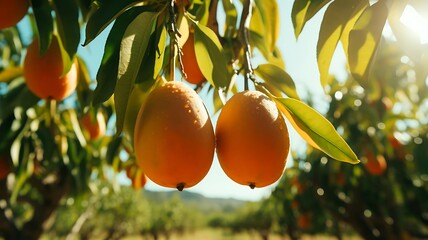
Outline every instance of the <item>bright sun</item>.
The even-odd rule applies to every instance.
[[[404,11],[400,19],[400,21],[410,29],[414,31],[419,37],[421,43],[423,44],[428,43],[428,19],[421,16],[413,7],[409,6],[407,6]]]

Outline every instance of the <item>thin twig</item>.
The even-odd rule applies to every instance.
[[[175,1],[171,0],[168,8],[169,12],[169,16],[168,31],[171,40],[170,43],[170,55],[171,53],[170,60],[170,79],[174,80],[175,78],[175,65],[177,54],[177,49],[179,49],[178,38],[182,36],[181,35],[176,27],[176,21],[177,19],[176,14],[174,9],[175,5]]]
[[[247,90],[249,89],[248,83],[249,79],[254,80],[253,74],[253,70],[251,62],[251,49],[249,39],[249,29],[252,12],[253,0],[244,0],[243,7],[242,15],[239,28],[239,39],[244,49],[244,61],[243,65],[245,73],[244,75],[245,79],[244,85],[244,89]]]
[[[207,23],[207,27],[208,27],[215,32],[218,38],[221,39],[221,37],[219,33],[219,30],[217,18],[218,0],[213,0],[210,2],[209,9],[209,14]]]

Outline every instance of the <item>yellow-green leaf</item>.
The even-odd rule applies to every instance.
[[[267,44],[270,53],[275,49],[276,44],[279,34],[279,13],[278,9],[277,2],[273,0],[255,0],[255,8],[259,9],[260,15],[262,22],[261,21],[263,31],[261,32],[265,38],[266,46]],[[250,22],[250,26],[254,22],[254,18]]]
[[[262,78],[267,83],[272,86],[273,86],[279,90],[284,93],[289,97],[299,99],[299,97],[293,80],[288,73],[279,67],[275,65],[271,64],[261,64],[254,70],[256,75]]]
[[[295,32],[296,39],[297,38],[298,38],[306,23],[309,20],[323,7],[332,0],[295,0],[293,6],[291,16],[292,14],[292,20]]]
[[[343,30],[340,41],[341,41],[343,50],[344,50],[345,56],[348,56],[349,36],[349,35],[355,24],[365,9],[369,6],[369,2],[366,0],[364,0],[364,7],[358,9],[348,21],[348,22]]]
[[[354,164],[360,163],[356,155],[345,141],[338,133],[330,122],[318,112],[302,102],[298,100],[290,98],[274,98],[279,108],[296,130],[302,137],[305,140],[312,146],[322,151],[331,157],[337,160]]]
[[[388,14],[388,10],[384,1],[379,1],[367,8],[366,8],[359,18],[354,27],[349,34],[348,61],[352,75],[359,81],[366,80],[370,70],[370,65],[377,49]]]
[[[197,62],[203,75],[210,83],[216,87],[225,88],[228,86],[228,78],[227,61],[223,53],[223,48],[216,34],[209,28],[203,25],[195,23],[194,26],[195,49]]]
[[[366,6],[366,1],[354,0],[336,0],[328,6],[321,24],[317,46],[317,53],[318,69],[319,67],[321,85],[325,86],[329,77],[329,70],[331,61],[339,40],[349,20],[363,8]]]
[[[23,72],[23,71],[22,67],[18,66],[16,67],[11,67],[4,69],[0,72],[0,82],[8,82],[20,76],[22,76]]]
[[[238,15],[235,5],[229,0],[222,0],[222,4],[224,11],[226,15],[224,32],[223,36],[227,38],[229,38],[233,37],[236,33],[236,26]]]

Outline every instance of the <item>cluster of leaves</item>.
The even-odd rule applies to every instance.
[[[427,237],[427,207],[424,203],[427,190],[427,176],[428,166],[426,161],[428,133],[426,125],[427,117],[426,71],[422,69],[423,63],[409,60],[399,46],[399,42],[382,41],[382,46],[374,64],[370,82],[364,88],[351,78],[343,82],[334,81],[328,85],[330,100],[330,106],[326,116],[341,133],[363,162],[355,166],[340,163],[311,147],[304,153],[295,155],[292,166],[285,171],[282,179],[269,198],[247,207],[238,214],[238,218],[226,225],[236,231],[255,231],[265,238],[271,234],[287,235],[292,239],[299,239],[302,235],[323,234],[331,235],[340,239],[349,234],[353,235],[358,234],[365,239],[401,239],[412,238],[423,239]],[[382,155],[386,160],[387,168],[379,175],[373,175],[366,167],[370,155]],[[252,219],[257,219],[257,223],[253,223]]]
[[[103,165],[106,160],[105,152],[111,137],[107,137],[94,141],[90,140],[78,120],[89,103],[91,94],[89,73],[83,60],[78,58],[79,80],[78,91],[65,101],[41,100],[28,89],[23,78],[21,65],[29,39],[25,39],[21,29],[13,27],[0,31],[1,58],[0,65],[0,130],[2,134],[0,145],[1,166],[7,169],[8,176],[0,181],[0,199],[5,203],[0,210],[0,235],[6,238],[15,239],[24,238],[29,239],[38,238],[46,226],[42,226],[49,219],[63,197],[69,194],[73,195],[86,192],[91,176],[103,176]],[[90,1],[31,1],[32,10],[25,20],[34,25],[31,37],[39,38],[42,52],[47,49],[54,33],[59,36],[66,66],[75,58],[80,39],[80,16],[85,16],[89,10]],[[99,107],[108,121],[113,113],[112,104],[106,103]]]
[[[97,74],[97,86],[94,93],[93,104],[98,105],[114,96],[116,115],[116,134],[120,134],[123,127],[130,95],[134,87],[138,84],[145,91],[149,91],[160,75],[174,81],[176,61],[180,62],[180,56],[175,49],[180,47],[179,41],[185,41],[192,31],[194,34],[197,63],[208,83],[208,89],[213,92],[215,110],[219,109],[225,101],[227,95],[238,91],[236,77],[242,74],[245,78],[245,89],[248,89],[248,81],[252,79],[257,89],[266,93],[277,102],[279,108],[303,137],[312,145],[338,160],[357,164],[358,160],[352,150],[324,117],[307,105],[300,101],[292,78],[286,72],[276,44],[278,38],[279,16],[277,3],[273,1],[243,1],[239,24],[237,20],[239,3],[222,2],[225,17],[223,33],[219,31],[217,16],[220,1],[193,1],[188,6],[171,4],[171,1],[123,1],[119,3],[98,0],[94,4],[87,23],[85,45],[90,43],[95,38],[114,21],[107,38],[102,62]],[[249,46],[259,49],[266,61],[253,69],[252,64],[251,50]]]
[[[310,147],[305,154],[295,156],[293,166],[286,170],[281,181],[267,201],[274,205],[276,210],[272,217],[271,232],[277,231],[281,234],[287,234],[293,239],[297,239],[303,234],[329,234],[340,237],[348,233],[356,233],[365,239],[389,239],[426,238],[428,233],[427,222],[427,207],[424,201],[427,190],[428,166],[426,160],[427,151],[426,104],[427,96],[425,92],[427,73],[418,71],[424,62],[402,61],[404,55],[397,42],[383,42],[379,54],[373,67],[372,81],[364,89],[351,78],[344,82],[333,82],[328,86],[331,99],[330,106],[326,116],[341,133],[362,160],[362,164],[354,166],[340,163]],[[367,165],[371,155],[382,155],[386,160],[387,168],[377,176],[370,172]],[[258,211],[264,211],[261,207]]]
[[[407,6],[411,6],[422,15],[426,16],[426,5],[419,0],[393,1],[379,1],[357,0],[348,1],[344,0],[319,0],[315,1],[307,0],[298,0],[294,2],[292,13],[292,18],[296,37],[298,38],[307,22],[317,14],[326,6],[319,33],[317,47],[317,57],[321,83],[324,87],[329,81],[329,69],[333,55],[340,43],[346,56],[350,72],[355,80],[364,86],[370,76],[370,72],[375,58],[376,52],[381,41],[382,33],[386,23],[388,23],[402,48],[406,49],[407,54],[414,60],[420,60],[422,55],[415,47],[421,45],[418,38],[415,33],[409,30],[400,20],[402,14]]]

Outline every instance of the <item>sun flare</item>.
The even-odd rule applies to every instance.
[[[424,44],[428,43],[428,19],[420,15],[413,7],[409,6],[407,6],[403,12],[402,17],[401,15],[400,21],[419,36],[420,44]]]

